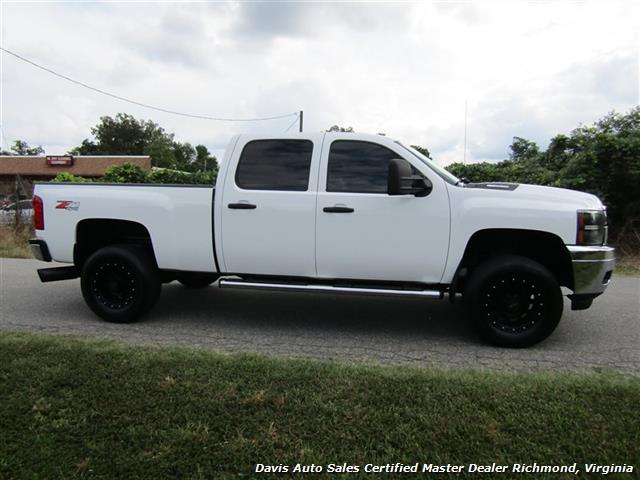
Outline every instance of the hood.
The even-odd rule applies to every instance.
[[[520,200],[527,200],[564,205],[572,208],[581,209],[593,209],[598,210],[603,208],[603,204],[596,195],[574,190],[545,186],[499,182],[484,182],[482,183],[473,183],[465,184],[464,187],[473,189],[490,190],[494,192],[505,192],[497,195],[507,198],[515,196]]]
[[[515,192],[521,196],[526,196],[534,200],[556,202],[569,205],[574,206],[578,209],[586,209],[599,210],[604,208],[602,203],[598,197],[592,194],[574,190],[552,187],[533,185],[521,184]]]

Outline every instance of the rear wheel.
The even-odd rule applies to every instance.
[[[475,268],[465,289],[465,300],[472,320],[482,337],[493,344],[508,347],[526,347],[537,343],[548,337],[558,325],[562,314],[563,300],[560,287],[553,275],[542,265],[528,258],[512,255],[505,255],[485,262]]]
[[[87,260],[82,268],[81,281],[81,287],[84,299],[93,312],[108,322],[124,323],[135,321],[154,306],[158,299],[161,289],[161,284],[156,263],[151,253],[146,248],[124,245],[104,247],[92,254]]]

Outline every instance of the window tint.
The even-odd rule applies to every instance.
[[[310,140],[255,140],[246,144],[242,152],[236,172],[236,183],[240,188],[254,190],[277,190],[304,191],[308,190],[308,184],[313,145]]]
[[[381,193],[386,194],[388,187],[388,171],[390,159],[403,158],[398,154],[383,146],[371,142],[345,140],[347,141],[333,141],[329,154],[327,177],[327,192]]]

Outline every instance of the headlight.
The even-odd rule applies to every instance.
[[[576,245],[602,245],[606,243],[608,230],[607,221],[606,210],[578,210],[577,215],[577,232]]]

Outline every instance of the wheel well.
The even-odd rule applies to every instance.
[[[148,247],[153,256],[153,248],[150,235],[146,227],[139,223],[131,221],[108,219],[89,219],[80,221],[76,228],[76,242],[74,246],[74,264],[80,269],[89,256],[99,249],[109,245],[120,244],[137,245]]]
[[[502,254],[514,254],[529,258],[536,261],[546,267],[554,276],[561,286],[573,288],[573,271],[570,255],[563,241],[556,235],[546,232],[530,230],[512,229],[488,229],[479,231],[473,234],[468,243],[456,274],[459,278],[459,289],[463,289],[465,277],[480,263],[492,257]]]

